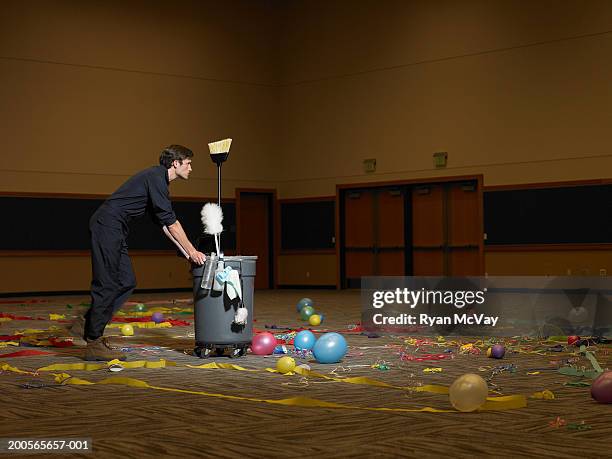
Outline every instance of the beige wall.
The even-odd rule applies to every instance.
[[[493,251],[485,253],[485,262],[488,275],[508,276],[529,275],[540,276],[563,276],[567,275],[580,276],[587,276],[612,275],[612,250],[563,250],[531,251],[526,249],[512,252],[497,252]]]
[[[208,140],[233,136],[232,156],[224,168],[224,196],[233,196],[235,187],[277,188],[279,198],[330,196],[338,184],[483,173],[485,185],[609,178],[612,164],[608,133],[612,120],[612,3],[606,0],[524,1],[485,0],[287,1],[242,0],[224,1],[16,1],[2,1],[0,20],[0,128],[5,160],[0,167],[0,191],[110,193],[134,171],[154,163],[162,146],[180,142],[196,150],[193,179],[171,185],[173,196],[215,196],[215,170],[205,153]],[[305,283],[302,257],[282,256],[283,283]],[[325,266],[322,283],[335,283],[335,257],[324,255],[315,264]],[[445,170],[433,170],[432,153],[447,150],[450,160]],[[156,271],[138,276],[141,284],[165,276],[165,262]],[[363,174],[362,159],[376,157],[378,169],[374,174]],[[496,255],[487,257],[488,273],[501,269],[505,262]],[[0,270],[10,272],[11,262],[0,258]],[[52,259],[50,265],[70,267],[68,262]],[[164,286],[175,287],[181,282],[166,280]]]
[[[279,285],[298,285],[311,286],[336,285],[336,254],[301,254],[299,255],[281,255],[278,259],[278,274],[277,281]]]
[[[85,291],[89,290],[91,279],[90,257],[81,255],[62,255],[53,257],[35,256],[12,256],[0,257],[0,262],[3,274],[0,278],[0,293],[7,292]],[[192,286],[188,262],[175,256],[165,255],[144,255],[131,254],[132,262],[137,278],[139,289],[180,288],[188,288]]]
[[[293,197],[335,194],[335,184],[484,173],[485,185],[524,183],[609,177],[612,166],[608,129],[612,120],[612,59],[612,3],[608,1],[400,1],[355,1],[349,9],[344,2],[310,1],[293,2],[283,10],[284,31],[282,105],[285,146],[279,171],[279,197]],[[432,154],[437,151],[449,152],[448,168],[437,172],[433,169]],[[363,174],[362,159],[377,158],[377,173]]]
[[[195,150],[194,171],[191,181],[171,186],[173,195],[216,195],[216,171],[208,156],[206,143],[227,136],[236,138],[231,152],[238,160],[228,162],[225,168],[225,194],[233,197],[235,186],[271,186],[272,137],[274,126],[271,116],[276,101],[274,15],[268,2],[253,3],[247,0],[223,2],[207,1],[64,1],[4,1],[0,7],[0,71],[2,75],[0,129],[5,155],[10,154],[12,160],[2,162],[0,191],[19,191],[109,193],[137,170],[155,164],[162,148],[171,143],[185,144]]]

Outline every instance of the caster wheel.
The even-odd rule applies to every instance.
[[[211,350],[212,349],[197,347],[194,350],[194,356],[201,358],[207,358],[210,356]]]
[[[235,358],[240,357],[240,349],[238,348],[233,348],[230,353],[229,356],[231,358]]]
[[[237,347],[239,348],[234,348],[230,354],[230,358],[237,358],[245,355],[247,351],[245,347]]]

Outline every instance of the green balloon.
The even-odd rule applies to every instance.
[[[135,305],[135,310],[138,312],[143,312],[147,310],[147,308],[143,303],[139,303]]]
[[[307,321],[310,317],[312,315],[315,313],[315,309],[311,306],[305,306],[300,310],[300,315],[302,320]]]

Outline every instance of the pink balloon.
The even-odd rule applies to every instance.
[[[612,403],[612,371],[606,371],[596,378],[593,382],[591,386],[591,394],[593,399],[600,403]]]
[[[255,335],[252,340],[251,349],[254,354],[259,355],[269,355],[273,353],[273,351],[277,344],[277,341],[273,334],[268,332],[264,332]]]

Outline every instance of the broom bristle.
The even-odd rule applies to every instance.
[[[222,223],[223,217],[223,213],[221,207],[214,203],[208,203],[203,206],[201,213],[201,220],[205,228],[205,232],[212,235],[219,234],[223,231],[223,227]]]
[[[210,154],[216,154],[225,153],[229,152],[232,140],[231,138],[227,138],[229,139],[224,139],[219,141],[213,142],[208,144],[209,148]]]

